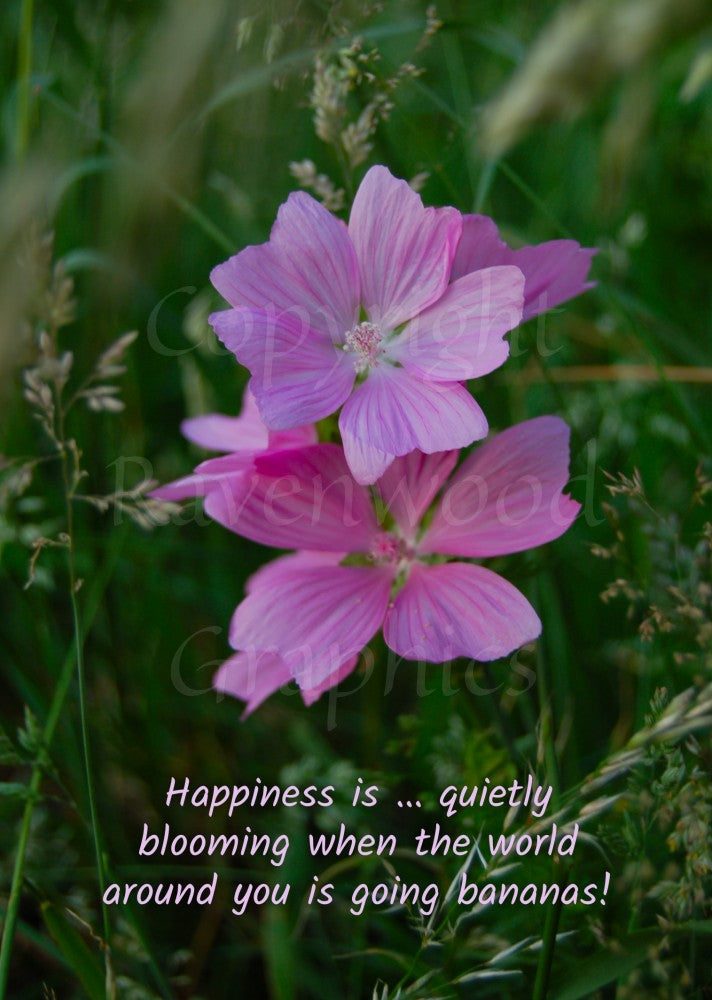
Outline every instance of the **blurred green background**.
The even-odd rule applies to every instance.
[[[71,380],[79,384],[123,331],[139,331],[120,379],[123,412],[74,406],[65,426],[87,472],[77,491],[114,502],[75,503],[73,531],[96,808],[111,882],[207,877],[212,869],[137,859],[141,823],[168,820],[178,833],[206,829],[202,816],[164,808],[170,776],[190,776],[193,783],[335,784],[347,794],[359,774],[387,789],[376,827],[418,832],[394,803],[403,794],[433,805],[439,788],[534,771],[573,818],[599,793],[622,798],[593,809],[569,876],[581,884],[613,874],[606,908],[493,908],[458,923],[446,914],[431,928],[408,912],[348,914],[349,887],[389,877],[375,858],[341,871],[336,904],[319,912],[302,905],[316,867],[295,848],[277,877],[293,884],[289,905],[231,915],[231,881],[263,877],[268,866],[242,861],[223,871],[218,899],[211,909],[138,907],[111,910],[111,988],[121,997],[361,997],[443,997],[709,997],[711,760],[708,733],[711,651],[708,468],[712,366],[712,10],[704,0],[590,0],[571,6],[554,2],[406,3],[83,2],[11,0],[0,11],[2,122],[0,325],[0,514],[3,761],[0,906],[6,906],[35,760],[41,760],[38,800],[33,801],[7,997],[103,996],[105,950],[74,673],[48,752],[40,734],[74,640],[65,554],[55,543],[67,529],[61,469],[23,391],[23,369],[38,364],[40,330],[57,324],[59,349],[74,352]],[[420,184],[425,202],[490,214],[512,246],[568,236],[597,248],[594,290],[514,333],[511,361],[474,388],[495,429],[543,413],[560,413],[572,426],[572,487],[584,510],[576,525],[557,543],[495,564],[533,600],[545,627],[537,646],[490,666],[442,668],[389,667],[383,644],[338,691],[306,710],[295,692],[277,694],[243,724],[240,704],[211,692],[209,678],[228,652],[227,627],[248,575],[272,555],[186,510],[150,532],[140,522],[152,513],[138,497],[115,498],[148,477],[162,482],[186,473],[203,456],[178,434],[182,417],[212,410],[237,413],[246,375],[214,339],[205,318],[220,302],[208,281],[211,267],[247,244],[263,241],[288,191],[312,177],[346,216],[354,188],[372,162]],[[374,830],[374,818],[343,800],[332,812],[247,813],[239,823],[302,835],[345,819],[357,829]],[[402,877],[449,885],[458,863],[392,860]],[[499,832],[497,813],[453,820],[453,832]],[[552,862],[531,858],[516,878],[552,880]],[[56,324],[67,277],[75,308]],[[610,758],[628,746],[630,753],[618,770]],[[581,785],[597,768],[603,784]]]

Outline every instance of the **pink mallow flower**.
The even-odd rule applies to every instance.
[[[313,444],[318,440],[314,426],[298,427],[288,431],[270,431],[262,421],[253,396],[249,389],[244,393],[241,414],[236,417],[215,413],[187,419],[181,423],[181,431],[188,440],[208,450],[229,453],[201,462],[191,474],[152,490],[151,496],[168,501],[177,501],[207,495],[211,490],[220,489],[223,482],[234,479],[253,470],[255,457],[277,451]]]
[[[560,418],[546,416],[527,421],[496,435],[477,448],[452,475],[458,451],[425,454],[417,450],[393,462],[377,483],[379,519],[369,490],[354,481],[340,446],[320,444],[255,458],[253,473],[227,481],[206,497],[206,511],[218,522],[246,537],[266,545],[307,550],[279,558],[253,576],[230,624],[230,643],[237,652],[218,672],[215,686],[248,702],[248,712],[289,679],[295,679],[307,700],[336,683],[354,667],[357,656],[382,626],[386,644],[401,658],[443,663],[459,656],[489,661],[506,655],[540,635],[541,622],[525,597],[510,583],[484,566],[461,559],[482,559],[522,551],[560,536],[572,522],[581,506],[562,491],[568,479],[568,427]],[[424,517],[440,492],[431,519]]]
[[[510,350],[503,336],[521,322],[525,278],[513,264],[481,267],[452,281],[452,268],[462,231],[462,216],[455,208],[425,208],[418,194],[380,165],[369,169],[356,194],[347,226],[305,192],[294,192],[280,208],[268,243],[247,248],[213,270],[211,281],[232,307],[209,317],[218,337],[253,374],[250,384],[265,423],[272,429],[285,429],[322,419],[340,409],[339,424],[347,463],[358,483],[373,483],[397,457],[416,449],[428,454],[465,446],[487,435],[487,419],[462,382],[490,373],[504,362]]]

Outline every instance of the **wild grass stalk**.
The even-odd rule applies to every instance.
[[[63,528],[50,537],[35,537],[26,589],[34,582],[37,561],[46,548],[64,548],[66,561],[68,599],[71,610],[72,632],[71,648],[63,661],[33,761],[16,847],[9,897],[0,946],[0,1000],[5,1000],[34,811],[41,796],[41,783],[49,765],[49,750],[75,677],[77,685],[83,765],[102,917],[106,996],[116,994],[111,959],[111,925],[104,895],[107,878],[96,792],[89,723],[87,684],[84,654],[86,627],[80,610],[78,594],[84,582],[77,576],[74,504],[80,498],[102,511],[113,505],[145,527],[164,505],[142,496],[150,484],[131,492],[129,499],[122,493],[99,498],[80,494],[77,489],[87,473],[81,468],[81,450],[67,430],[67,416],[78,404],[84,403],[89,411],[118,412],[124,408],[113,380],[125,372],[124,356],[136,334],[125,334],[101,354],[89,374],[69,393],[65,393],[73,369],[74,353],[61,350],[58,341],[59,330],[73,321],[75,313],[74,286],[61,264],[51,265],[52,239],[35,235],[29,239],[29,260],[36,270],[40,285],[32,319],[38,326],[36,363],[24,371],[25,401],[53,447],[50,455],[25,463],[26,475],[17,477],[15,491],[21,496],[39,467],[54,459],[61,468]],[[89,622],[94,618],[100,597],[108,583],[116,559],[109,559],[89,592]]]
[[[73,634],[79,703],[82,748],[91,826],[103,923],[103,942],[106,970],[107,996],[112,994],[113,974],[111,964],[111,928],[108,908],[104,900],[106,881],[102,840],[94,788],[94,778],[87,709],[87,699],[84,654],[84,636],[77,597],[78,591],[82,584],[77,578],[75,561],[73,502],[79,478],[77,470],[71,471],[67,447],[62,447],[61,461],[66,517],[67,541],[66,554],[70,603],[72,611]],[[59,399],[58,404],[58,424],[60,441],[64,443],[64,411]]]
[[[25,863],[32,821],[36,805],[40,797],[40,788],[45,769],[45,756],[49,751],[75,672],[75,650],[73,649],[65,658],[59,675],[41,737],[42,747],[33,765],[30,779],[27,788],[24,810],[17,839],[12,877],[0,944],[0,1000],[5,1000],[11,958],[24,877]]]

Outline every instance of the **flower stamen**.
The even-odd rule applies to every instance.
[[[414,556],[414,550],[401,538],[390,532],[381,532],[374,540],[369,555],[373,562],[380,565],[398,565],[411,561]]]
[[[362,374],[377,366],[379,357],[385,352],[382,342],[382,335],[380,327],[367,321],[359,324],[345,334],[344,350],[350,352],[353,356],[354,367],[357,374]]]

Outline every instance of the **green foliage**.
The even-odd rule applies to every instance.
[[[711,629],[709,429],[712,109],[707,5],[696,2],[477,3],[312,3],[38,4],[13,0],[0,11],[2,123],[0,325],[0,548],[4,693],[0,722],[0,903],[13,930],[7,996],[209,997],[334,998],[495,998],[700,996],[710,977]],[[494,428],[543,413],[560,413],[573,427],[571,490],[584,509],[574,529],[553,545],[507,560],[507,574],[537,605],[545,627],[536,647],[489,666],[392,664],[378,640],[357,674],[308,710],[293,691],[277,694],[244,724],[239,705],[212,692],[209,679],[226,655],[229,616],[266,551],[216,528],[198,510],[179,511],[150,500],[150,483],[183,476],[200,457],[177,433],[181,418],[212,410],[236,413],[246,376],[214,340],[205,320],[219,299],[208,282],[211,267],[242,246],[266,240],[277,206],[297,182],[344,216],[363,172],[376,161],[412,181],[427,202],[492,214],[513,245],[567,236],[598,248],[594,290],[513,334],[511,359],[477,391]],[[334,905],[320,910],[305,903],[315,867],[303,851],[290,852],[283,875],[294,887],[287,907],[230,914],[232,883],[259,875],[252,858],[220,872],[226,888],[210,909],[127,906],[101,920],[96,849],[112,882],[207,877],[202,864],[160,865],[136,856],[142,823],[165,817],[165,793],[172,774],[206,784],[256,781],[351,788],[359,776],[383,790],[377,825],[414,836],[421,820],[395,806],[398,796],[419,797],[427,816],[444,786],[510,780],[529,771],[556,791],[541,827],[508,815],[508,833],[579,822],[582,839],[566,872],[545,858],[485,866],[476,849],[466,858],[342,858],[321,874],[340,883]],[[477,881],[598,883],[611,872],[605,907],[457,907],[453,897],[459,873]],[[438,883],[442,902],[430,918],[409,906],[350,915],[347,894],[358,882],[396,879]],[[309,831],[374,830],[374,813],[341,799],[328,813],[282,809],[273,819],[298,842]],[[94,808],[87,794],[75,661],[83,653]],[[448,831],[483,838],[501,832],[502,817],[454,816]],[[170,815],[176,833],[195,834],[201,821],[185,811]],[[261,830],[266,814],[247,808],[240,822]]]
[[[85,991],[92,1000],[101,1000],[105,995],[104,969],[96,954],[92,953],[77,929],[60,909],[47,901],[41,906],[43,919],[51,936],[57,944],[69,966],[74,970]]]

